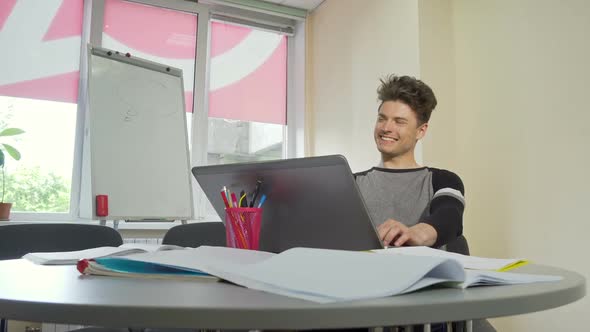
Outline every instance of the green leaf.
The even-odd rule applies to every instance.
[[[4,162],[5,158],[4,153],[1,149],[0,152],[0,167],[4,166]]]
[[[12,158],[16,160],[20,160],[21,156],[20,152],[15,148],[7,144],[2,144],[4,147],[6,151]]]
[[[0,136],[13,136],[18,135],[24,133],[24,130],[17,128],[6,128],[0,132]]]

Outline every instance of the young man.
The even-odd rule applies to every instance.
[[[437,103],[433,91],[425,83],[412,77],[391,75],[382,81],[378,91],[378,97],[381,102],[374,131],[374,137],[377,148],[381,154],[382,163],[378,167],[356,174],[356,181],[363,196],[372,219],[376,226],[381,240],[385,246],[424,246],[439,247],[446,244],[462,234],[462,218],[464,207],[464,188],[461,179],[455,174],[446,170],[419,166],[415,160],[414,151],[417,143],[427,132],[430,115]]]

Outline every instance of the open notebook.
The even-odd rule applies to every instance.
[[[186,248],[174,245],[149,244],[131,243],[129,244],[124,244],[118,247],[111,247],[107,246],[76,251],[58,252],[48,252],[30,253],[23,256],[23,258],[38,264],[45,265],[74,265],[81,259],[90,259],[115,256],[121,256],[140,253],[161,251],[166,250],[184,249]]]
[[[372,252],[382,254],[421,256],[433,256],[447,258],[455,260],[462,265],[464,269],[475,270],[484,270],[504,272],[528,264],[528,261],[523,259],[508,259],[486,258],[459,254],[423,246],[413,246],[409,247],[393,247],[386,249],[371,250]]]
[[[126,275],[140,273],[142,264],[146,269],[146,274],[154,274],[154,267],[164,268],[169,271],[177,271],[184,278],[190,278],[190,273],[199,278],[207,274],[253,289],[323,303],[375,298],[403,294],[437,284],[446,287],[463,288],[480,285],[498,285],[556,281],[562,278],[558,276],[551,276],[477,270],[465,270],[457,260],[434,256],[386,255],[350,251],[306,248],[292,248],[279,254],[231,248],[202,246],[195,249],[144,253],[114,258],[105,258],[81,262],[77,268],[84,274]],[[165,277],[174,278],[171,274]]]

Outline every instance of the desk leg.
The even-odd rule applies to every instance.
[[[466,332],[473,332],[473,320],[469,320],[467,321],[466,322]]]
[[[423,332],[431,332],[431,324],[424,324],[423,328]]]

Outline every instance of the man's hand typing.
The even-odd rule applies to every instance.
[[[430,225],[423,223],[419,223],[413,226],[409,227],[400,222],[393,219],[388,219],[377,228],[380,239],[385,246],[404,246],[402,245],[411,246],[431,246],[436,242],[437,236],[436,230]]]

